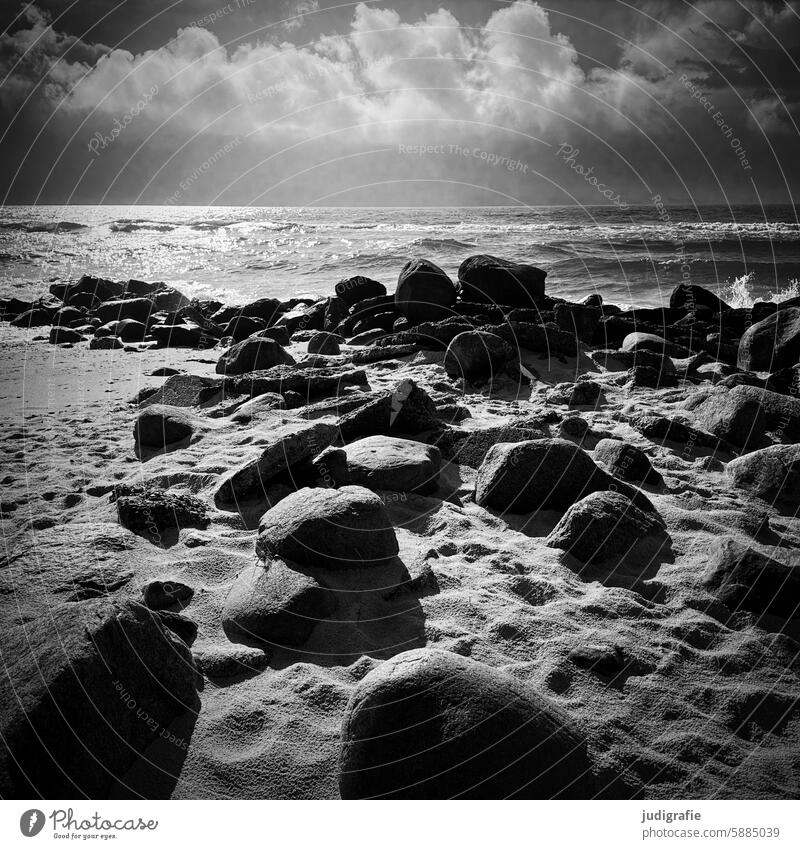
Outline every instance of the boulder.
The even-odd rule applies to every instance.
[[[150,332],[161,347],[179,347],[196,348],[213,346],[217,341],[215,337],[206,335],[205,331],[198,325],[185,323],[156,325],[150,327]]]
[[[256,338],[246,339],[232,346],[221,356],[217,363],[216,370],[217,374],[240,375],[255,371],[268,369],[277,365],[292,365],[295,361],[287,351],[272,339]]]
[[[124,319],[114,323],[114,335],[124,342],[140,342],[144,340],[148,332],[147,326],[143,323],[132,319]]]
[[[483,331],[492,333],[504,339],[515,349],[522,348],[555,356],[562,355],[574,357],[577,353],[577,341],[574,333],[562,330],[552,322],[548,322],[543,325],[517,321],[507,321],[499,325],[487,325],[477,328]]]
[[[321,331],[314,334],[308,343],[307,350],[309,354],[332,355],[338,355],[340,352],[340,344],[343,340],[341,336],[325,331]]]
[[[391,392],[385,392],[344,416],[340,419],[339,428],[342,437],[346,442],[360,437],[379,434],[403,434],[414,435],[438,427],[436,405],[425,390],[421,388],[411,379],[405,379]]]
[[[145,407],[157,404],[180,407],[190,407],[204,405],[217,397],[222,389],[222,379],[197,375],[183,374],[175,374],[168,377],[162,386],[142,401],[141,406]]]
[[[583,342],[591,343],[603,313],[599,307],[586,304],[557,303],[554,308],[554,316],[556,325],[563,330],[572,333]]]
[[[335,296],[340,299],[349,307],[371,298],[385,296],[387,291],[384,285],[379,282],[363,276],[356,276],[344,279],[335,285]]]
[[[52,314],[50,310],[39,307],[35,307],[31,309],[21,313],[15,317],[10,321],[10,325],[15,327],[22,328],[43,327],[51,324]]]
[[[737,364],[744,371],[772,372],[785,367],[791,367],[800,361],[800,307],[790,307],[776,312],[748,328],[739,341]]]
[[[116,336],[104,336],[100,337],[96,337],[91,339],[89,346],[90,350],[107,350],[122,349],[124,346],[123,342]]]
[[[522,513],[540,509],[565,510],[581,498],[595,491],[609,489],[612,484],[621,490],[626,485],[616,481],[606,472],[598,467],[587,453],[571,442],[557,438],[534,440],[512,444],[502,443],[494,445],[488,452],[478,471],[475,500],[481,506],[517,513]]]
[[[713,313],[721,313],[730,310],[730,306],[712,292],[699,285],[682,283],[671,292],[669,304],[671,309],[679,309],[694,313],[699,308],[707,308]]]
[[[90,299],[94,301],[108,301],[122,297],[126,286],[121,282],[113,281],[85,274],[76,282],[68,284],[52,284],[49,290],[66,304],[75,305],[78,299]]]
[[[499,443],[515,443],[539,438],[543,435],[541,431],[533,428],[509,425],[511,426],[498,426],[469,431],[450,428],[441,435],[437,444],[446,459],[457,464],[478,469],[490,448]]]
[[[490,380],[494,374],[503,370],[511,362],[516,359],[516,353],[509,343],[497,335],[483,331],[468,331],[457,334],[448,346],[444,360],[444,368],[451,377],[465,380],[469,383]]]
[[[715,596],[733,611],[746,610],[759,615],[770,614],[788,618],[800,618],[800,568],[786,565],[729,537],[715,539],[712,543],[707,566],[703,576],[703,584],[712,591]]]
[[[616,439],[605,438],[599,441],[594,450],[594,459],[603,463],[613,475],[637,485],[644,483],[657,486],[663,483],[662,477],[652,466],[648,457],[642,450],[628,442]]]
[[[229,395],[247,395],[253,397],[269,392],[278,392],[287,397],[287,392],[295,393],[303,400],[340,395],[351,387],[367,387],[367,379],[365,370],[343,367],[306,367],[281,365],[240,375],[226,376],[224,383],[225,393]]]
[[[122,300],[108,301],[101,304],[94,309],[94,314],[103,324],[113,321],[120,321],[124,319],[132,319],[147,324],[156,310],[152,301],[147,298],[132,298]]]
[[[196,714],[199,707],[196,689],[196,673],[190,649],[163,625],[159,616],[133,601],[121,604],[102,599],[49,607],[45,615],[16,627],[4,621],[2,639],[4,663],[0,669],[0,729],[4,745],[0,749],[0,796],[19,799],[108,798],[115,783],[123,781],[128,770],[143,756],[148,746],[180,716]]]
[[[305,423],[294,422],[267,431],[267,440],[259,446],[257,456],[245,462],[233,471],[224,476],[214,496],[217,507],[236,503],[251,496],[260,494],[266,484],[277,475],[301,461],[314,457],[335,440],[338,434],[337,427],[329,422],[317,421]]]
[[[712,392],[694,409],[695,419],[702,429],[738,447],[754,447],[763,442],[766,428],[766,418],[759,399],[749,393],[755,388],[741,386],[733,389]]]
[[[592,798],[595,794],[595,782],[584,739],[559,707],[513,675],[459,655],[437,649],[425,648],[406,651],[382,663],[359,682],[345,710],[339,766],[339,787],[342,798],[394,798],[440,800],[453,798],[502,799]]]
[[[627,334],[622,343],[621,350],[629,352],[636,352],[640,350],[648,350],[663,356],[682,358],[690,356],[691,352],[688,348],[665,339],[655,334],[638,332]]]
[[[784,503],[789,507],[796,510],[800,500],[800,445],[773,445],[737,458],[728,463],[725,469],[727,475],[736,487],[748,490],[751,494],[771,503]]]
[[[237,577],[225,602],[222,615],[223,630],[230,641],[252,646],[270,645],[288,647],[299,646],[306,641],[317,622],[328,617],[337,608],[334,594],[313,577],[291,568],[277,559],[264,565],[259,564],[246,567]]]
[[[547,538],[546,545],[566,551],[584,563],[619,562],[642,540],[648,537],[664,536],[665,525],[657,513],[640,509],[626,496],[614,491],[596,491],[586,496],[571,506]]]
[[[145,584],[142,589],[143,603],[152,610],[162,610],[179,604],[184,607],[183,602],[188,603],[194,595],[193,588],[181,582],[174,580],[152,580]]]
[[[51,344],[74,343],[82,341],[83,337],[80,333],[67,327],[59,326],[52,326],[49,335],[49,341]]]
[[[341,569],[359,565],[369,565],[384,562],[398,554],[398,543],[385,506],[379,497],[367,489],[357,486],[346,486],[340,489],[302,489],[289,495],[265,513],[259,525],[256,552],[265,562],[276,558],[295,562],[308,567]]]
[[[77,323],[83,323],[87,317],[83,310],[73,307],[65,306],[55,312],[51,320],[52,326],[65,327],[73,326]]]
[[[117,487],[116,505],[120,524],[132,531],[143,534],[157,542],[160,534],[169,530],[190,527],[206,527],[209,522],[206,504],[198,498],[189,494],[168,491],[155,486],[145,483],[129,485],[122,484]]]
[[[417,259],[408,262],[401,270],[395,295],[395,300],[399,311],[414,324],[427,321],[436,321],[449,317],[456,300],[456,290],[454,284],[443,270],[429,260]]]
[[[374,490],[391,490],[401,492],[416,492],[425,494],[437,491],[441,456],[439,448],[409,440],[377,435],[358,440],[346,446],[347,481]]]
[[[488,255],[475,255],[464,260],[458,269],[458,276],[461,298],[466,301],[499,304],[507,306],[532,307],[544,297],[546,272],[532,265],[518,263]]]
[[[225,327],[222,333],[223,336],[232,338],[235,342],[239,342],[260,331],[266,329],[266,323],[264,319],[241,315],[232,318]]]
[[[563,438],[573,440],[578,443],[582,442],[591,432],[590,424],[583,418],[576,415],[566,417],[559,425],[559,436]]]
[[[182,409],[165,405],[153,404],[141,411],[138,416],[134,425],[134,440],[137,448],[143,448],[160,449],[168,445],[179,442],[191,436],[194,431],[193,419]]]
[[[588,406],[595,407],[601,399],[603,389],[599,383],[589,380],[582,380],[575,383],[562,383],[558,384],[548,391],[546,397],[548,402],[553,404],[573,406]]]
[[[285,409],[286,404],[282,394],[269,392],[257,396],[238,406],[230,419],[238,424],[246,424],[263,419],[268,421],[275,418],[275,411]]]

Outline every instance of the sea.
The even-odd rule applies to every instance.
[[[337,280],[359,274],[381,281],[392,293],[402,266],[409,258],[424,257],[438,264],[455,279],[459,265],[467,256],[485,252],[547,269],[547,292],[574,300],[594,292],[622,307],[667,304],[670,292],[680,281],[700,284],[724,296],[733,306],[746,306],[758,299],[780,299],[800,293],[800,219],[794,206],[642,206],[629,208],[560,206],[513,207],[317,208],[154,206],[35,206],[0,207],[0,297],[34,298],[44,293],[51,282],[74,280],[86,273],[122,280],[162,281],[175,285],[190,296],[215,297],[231,304],[268,296],[281,298],[330,295]]]

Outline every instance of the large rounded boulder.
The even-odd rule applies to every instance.
[[[305,566],[337,569],[381,563],[397,555],[399,550],[396,536],[384,504],[379,497],[369,490],[359,486],[346,486],[339,489],[305,488],[291,494],[265,513],[260,522],[256,547],[257,554],[264,560],[276,558],[295,562]]]
[[[488,255],[475,255],[464,260],[459,268],[458,275],[461,297],[465,301],[523,307],[534,307],[544,296],[547,272],[532,265],[518,263]]]
[[[364,276],[356,276],[343,279],[336,284],[335,289],[336,298],[345,303],[347,307],[351,307],[367,299],[385,296],[387,294],[385,286],[379,282]]]
[[[781,309],[748,328],[742,336],[739,343],[737,362],[739,368],[746,371],[767,372],[793,366],[800,361],[800,307]]]
[[[800,502],[800,445],[775,445],[740,456],[728,463],[725,470],[727,475],[736,487],[747,490],[753,495],[773,503],[784,503],[795,509]]]
[[[272,339],[257,337],[252,337],[244,340],[230,347],[219,359],[216,366],[216,372],[220,374],[235,375],[243,374],[258,370],[265,370],[277,365],[292,365],[296,362],[291,355],[280,345]]]
[[[137,448],[159,449],[191,437],[194,427],[192,419],[185,410],[167,405],[153,404],[140,412],[134,425],[134,440]]]
[[[454,798],[505,799],[593,798],[596,784],[584,739],[560,708],[512,675],[455,654],[437,649],[414,649],[384,662],[360,682],[347,705],[342,730],[342,746],[339,764],[339,788],[343,799],[371,798],[446,799]]]
[[[424,259],[416,259],[408,262],[401,270],[395,295],[395,302],[400,312],[415,324],[427,321],[438,321],[450,317],[457,297],[456,288],[446,273],[434,263]]]
[[[410,440],[379,435],[362,439],[347,445],[345,449],[348,481],[372,489],[380,489],[404,492],[431,493],[437,489],[442,455],[437,447]]]
[[[507,341],[492,333],[483,331],[466,331],[455,336],[448,346],[444,360],[444,367],[449,376],[456,378],[462,378],[471,383],[481,380],[487,380],[515,359],[516,355],[513,348]]]
[[[490,448],[478,471],[475,500],[481,506],[517,513],[522,513],[540,509],[565,510],[581,498],[594,491],[609,489],[614,480],[608,473],[598,467],[587,453],[571,442],[561,439],[539,439],[513,443],[500,443]],[[615,483],[618,489],[625,485],[620,482]]]
[[[643,484],[658,485],[663,483],[662,477],[653,467],[647,455],[641,449],[636,446],[618,439],[604,438],[599,441],[594,450],[594,459],[603,463],[612,474],[637,485]]]

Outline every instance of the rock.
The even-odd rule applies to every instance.
[[[4,744],[0,749],[0,794],[4,798],[106,798],[150,745],[178,717],[197,713],[196,672],[189,648],[164,627],[158,615],[133,602],[118,604],[104,599],[52,607],[39,618],[16,627],[4,622],[2,639],[4,662],[0,671],[0,727]]]
[[[194,594],[193,588],[183,583],[173,580],[152,580],[143,586],[142,591],[144,605],[153,610],[162,610],[181,603],[190,601]]]
[[[531,307],[544,297],[546,272],[534,266],[514,262],[488,255],[476,255],[465,259],[459,267],[458,276],[461,298],[466,301],[512,306]]]
[[[114,330],[114,335],[124,342],[140,342],[144,340],[148,332],[147,326],[143,323],[132,319],[124,319],[115,323]]]
[[[270,430],[268,442],[259,446],[257,456],[247,461],[223,478],[215,495],[215,503],[219,506],[233,504],[259,493],[266,483],[285,470],[304,460],[314,457],[335,440],[338,434],[337,427],[329,422],[318,421],[305,423],[291,423]]]
[[[786,367],[791,367],[800,361],[800,307],[790,307],[776,312],[748,328],[741,338],[739,344],[737,362],[738,367],[745,371],[770,372]]]
[[[569,416],[560,423],[559,430],[559,436],[567,439],[571,439],[577,442],[582,442],[591,431],[589,424],[585,419],[579,416]]]
[[[263,419],[268,421],[273,418],[276,410],[282,410],[287,406],[282,395],[278,393],[265,393],[249,400],[237,407],[230,419],[238,424],[246,424]]]
[[[15,297],[10,298],[0,298],[0,320],[5,321],[9,321],[27,311],[33,308],[33,303],[19,299]]]
[[[189,527],[206,527],[209,523],[206,504],[193,495],[168,491],[146,484],[118,485],[116,503],[120,524],[132,531],[144,534],[158,543],[160,534],[168,530]]]
[[[631,426],[650,440],[661,442],[666,440],[706,448],[726,448],[725,444],[720,442],[719,438],[691,426],[681,419],[654,414],[644,414],[633,417],[630,421]]]
[[[257,554],[265,561],[275,558],[292,561],[308,567],[342,569],[357,565],[369,565],[384,562],[398,554],[398,543],[384,504],[377,495],[360,486],[347,486],[340,489],[302,489],[288,496],[265,513],[260,522],[256,547]]]
[[[351,358],[353,365],[365,365],[380,361],[405,357],[415,354],[420,349],[414,344],[404,344],[406,345],[373,346],[354,352]]]
[[[582,380],[575,383],[560,383],[547,392],[546,398],[549,403],[561,405],[576,406],[596,406],[601,398],[602,394],[602,388],[600,384],[594,381]]]
[[[602,315],[602,310],[598,306],[564,303],[557,303],[554,308],[555,323],[563,330],[572,333],[583,342],[591,343]]]
[[[43,309],[39,307],[35,307],[18,315],[9,322],[11,326],[20,328],[43,327],[51,324],[52,313],[48,310]]]
[[[378,434],[404,434],[413,435],[438,427],[436,405],[427,393],[412,380],[407,379],[400,382],[393,392],[386,392],[341,418],[339,424],[341,436],[347,442],[361,437]]]
[[[765,389],[760,386],[740,385],[735,387],[729,392],[723,388],[695,401],[691,398],[687,401],[686,406],[703,414],[707,411],[729,409],[734,410],[748,404],[757,406],[763,414],[763,425],[779,442],[792,443],[800,441],[800,399]],[[758,415],[758,422],[754,422],[754,432],[761,419]]]
[[[489,380],[498,372],[502,371],[511,362],[516,359],[515,351],[505,340],[494,334],[482,331],[468,331],[457,334],[447,348],[444,360],[444,368],[451,377],[465,380],[470,383]]]
[[[228,679],[261,671],[269,665],[271,653],[260,648],[248,647],[240,645],[226,644],[221,647],[210,647],[195,652],[195,661],[198,668],[206,678],[211,680],[218,679]]]
[[[94,310],[94,314],[103,324],[113,321],[120,321],[124,319],[132,319],[148,325],[152,314],[156,311],[153,302],[147,298],[132,298],[122,300],[108,301],[101,304]]]
[[[575,356],[577,352],[577,342],[575,334],[561,330],[558,326],[551,322],[540,325],[530,323],[514,321],[508,321],[500,325],[488,325],[478,328],[483,331],[492,333],[506,340],[514,349],[523,348],[534,351],[546,353],[551,356],[563,355],[568,356]]]
[[[739,447],[754,447],[763,442],[766,426],[766,418],[758,399],[749,394],[753,387],[737,387],[731,390],[723,390],[709,394],[694,410],[696,420],[702,429]]]
[[[435,492],[438,484],[441,455],[438,448],[409,440],[377,435],[361,439],[346,446],[347,481],[373,490],[391,490],[401,492],[416,492],[424,494]]]
[[[613,475],[637,485],[644,483],[658,486],[664,483],[662,477],[653,467],[648,457],[642,450],[628,442],[607,438],[599,441],[594,451],[594,459],[603,463]]]
[[[585,742],[564,712],[534,689],[508,673],[444,650],[425,648],[404,652],[382,663],[359,682],[347,705],[342,727],[342,746],[339,764],[339,786],[342,799],[371,798],[397,798],[435,800],[455,798],[496,799],[592,798],[595,794],[595,782]]]
[[[337,366],[333,367],[317,368],[282,365],[263,370],[235,376],[225,376],[224,387],[226,394],[234,396],[245,395],[253,397],[269,392],[281,393],[287,400],[287,406],[292,409],[293,405],[288,403],[288,392],[297,393],[302,403],[314,398],[339,395],[346,387],[367,387],[367,378],[364,370]]]
[[[139,448],[160,449],[168,445],[179,442],[190,437],[194,431],[194,426],[191,417],[182,409],[165,405],[153,404],[141,411],[138,416],[134,425],[134,443]]]
[[[255,335],[261,338],[271,339],[280,345],[284,347],[290,344],[291,340],[290,335],[286,327],[276,325],[276,326],[266,328],[256,333]]]
[[[327,618],[337,607],[334,594],[311,576],[290,568],[276,559],[266,565],[255,565],[247,567],[238,575],[225,602],[222,615],[222,623],[226,636],[233,642],[252,646],[273,645],[291,647],[302,645],[308,638],[318,621]]]
[[[417,259],[408,262],[401,270],[395,295],[395,301],[400,312],[415,324],[427,321],[436,321],[449,317],[456,300],[456,290],[451,280],[443,270],[429,260]]]
[[[663,520],[654,512],[646,512],[638,507],[626,496],[614,491],[597,491],[591,493],[572,505],[546,539],[546,545],[566,551],[584,563],[598,563],[613,560],[617,562],[624,558],[639,541],[647,537],[663,536],[665,527]]]
[[[161,347],[184,347],[191,348],[212,347],[217,341],[215,337],[206,335],[201,327],[193,324],[181,323],[177,324],[153,325],[150,329],[150,333],[157,341]]]
[[[89,345],[90,350],[107,350],[122,349],[124,346],[122,341],[115,336],[105,336],[92,338]]]
[[[307,349],[309,354],[336,355],[340,354],[340,344],[343,340],[341,337],[329,332],[323,331],[317,333],[309,340]]]
[[[595,491],[609,489],[613,483],[618,488],[626,487],[597,466],[588,454],[571,442],[560,439],[540,439],[512,444],[498,443],[489,450],[478,472],[475,500],[481,506],[517,513],[522,513],[540,509],[565,510],[581,498]]]
[[[759,615],[769,614],[790,618],[800,618],[800,568],[786,565],[743,544],[730,537],[713,540],[702,582],[732,611],[747,610]]]
[[[682,283],[677,286],[670,295],[669,307],[673,309],[680,309],[693,312],[702,307],[709,309],[714,313],[723,313],[732,308],[712,292],[698,285]]]
[[[441,321],[424,322],[416,325],[411,329],[383,337],[375,343],[380,346],[391,346],[413,344],[421,349],[430,350],[444,350],[460,333],[474,330],[473,326],[469,321],[458,316],[454,316]]]
[[[784,503],[795,511],[800,500],[800,445],[774,445],[737,458],[728,463],[725,470],[727,475],[736,487],[748,490],[753,495],[772,503]]]
[[[51,320],[52,325],[58,327],[68,327],[80,323],[84,323],[86,319],[86,315],[83,310],[73,307],[65,306],[55,312]]]
[[[49,340],[50,344],[73,343],[79,342],[83,340],[83,336],[79,333],[69,328],[61,326],[53,326],[50,331]]]
[[[490,448],[499,443],[515,443],[539,438],[543,435],[541,431],[529,427],[499,426],[468,431],[450,428],[439,437],[437,444],[445,458],[452,462],[478,469]]]
[[[201,406],[208,403],[218,396],[222,388],[222,379],[186,374],[177,374],[169,377],[160,388],[156,389],[141,402],[141,406],[145,407],[157,404],[179,407],[188,407]]]
[[[248,337],[266,328],[266,323],[264,319],[241,315],[235,317],[226,325],[222,335],[226,337],[230,337],[236,342],[244,341]]]
[[[594,645],[589,644],[577,647],[569,652],[568,657],[577,667],[588,669],[597,674],[610,678],[614,678],[628,665],[620,646]]]
[[[295,361],[284,348],[272,340],[264,338],[250,338],[234,345],[223,354],[218,361],[216,368],[217,374],[240,375],[251,372],[268,369],[277,365],[292,365]]]
[[[628,378],[627,385],[630,390],[642,388],[648,388],[653,389],[675,387],[678,382],[676,376],[667,374],[648,365],[636,364],[628,371]]]
[[[639,366],[652,368],[659,376],[659,381],[665,379],[673,384],[676,376],[676,367],[670,358],[646,349],[638,349],[634,351],[621,351],[601,350],[592,352],[589,356],[598,366],[612,372],[630,369]]]
[[[658,335],[647,333],[635,332],[627,335],[622,342],[621,351],[634,352],[641,350],[648,350],[661,355],[671,357],[687,357],[691,355],[691,351],[683,346],[666,340]]]
[[[352,307],[360,302],[372,298],[386,296],[387,292],[385,286],[379,282],[363,276],[355,276],[350,278],[342,279],[335,287],[335,296],[345,302],[348,307]]]

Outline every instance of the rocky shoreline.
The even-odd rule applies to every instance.
[[[430,260],[412,260],[401,270],[395,292],[362,275],[341,281],[320,301],[261,299],[241,306],[189,299],[167,284],[82,277],[35,302],[0,300],[0,317],[58,354],[59,369],[77,368],[117,394],[116,372],[149,378],[134,394],[59,416],[45,413],[8,428],[3,443],[9,462],[0,514],[7,546],[0,587],[3,660],[1,796],[6,797],[144,796],[274,798],[448,797],[506,798],[791,798],[800,796],[800,299],[736,310],[699,285],[679,284],[666,307],[622,310],[594,294],[575,304],[547,295],[545,271],[481,254],[464,260],[455,283]]]

